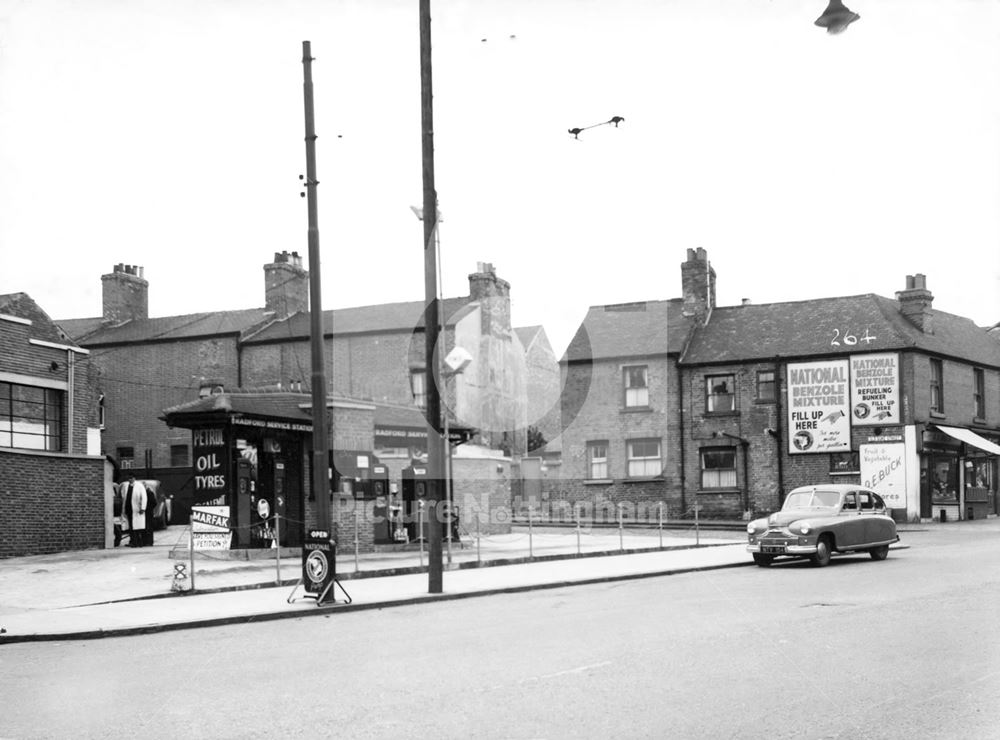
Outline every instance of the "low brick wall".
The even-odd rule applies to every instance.
[[[104,458],[2,449],[0,456],[0,558],[99,548],[105,547],[105,527]]]

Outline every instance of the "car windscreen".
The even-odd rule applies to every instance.
[[[837,491],[818,489],[811,489],[806,491],[799,491],[791,493],[786,499],[782,508],[787,509],[812,508],[835,508],[839,503],[840,499],[840,495]]]

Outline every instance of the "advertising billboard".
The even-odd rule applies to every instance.
[[[851,356],[851,406],[852,424],[857,425],[893,425],[901,423],[899,395],[899,356],[895,353],[883,353]]]
[[[787,369],[787,386],[788,390],[787,421],[789,432],[789,454],[824,453],[847,451],[851,450],[851,428],[849,378],[849,360],[843,359],[788,364]]]

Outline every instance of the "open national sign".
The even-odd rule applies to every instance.
[[[192,507],[191,514],[192,531],[197,533],[208,532],[227,532],[231,529],[230,506],[213,506],[211,507]]]

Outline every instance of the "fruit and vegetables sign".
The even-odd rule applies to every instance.
[[[851,421],[850,412],[849,361],[845,359],[804,363],[792,363],[787,366],[789,454],[841,452],[851,450]]]
[[[852,424],[857,425],[894,425],[900,423],[898,353],[859,355],[851,357],[851,402]]]

